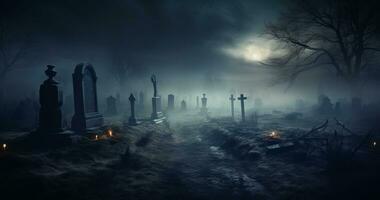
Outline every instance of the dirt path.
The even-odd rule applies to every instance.
[[[166,178],[173,181],[179,187],[177,195],[183,198],[194,199],[249,199],[264,195],[264,189],[262,185],[258,183],[250,173],[252,173],[242,162],[238,161],[233,157],[226,154],[216,146],[213,146],[206,141],[200,131],[201,123],[184,123],[174,128],[174,145],[170,147],[170,158],[167,162],[171,164]]]

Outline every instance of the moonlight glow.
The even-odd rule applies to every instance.
[[[264,61],[270,57],[271,55],[271,46],[269,42],[261,39],[256,39],[252,40],[244,41],[234,47],[230,48],[224,48],[223,50],[226,54],[236,58],[245,60],[247,62],[257,62]]]

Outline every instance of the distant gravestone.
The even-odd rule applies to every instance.
[[[231,103],[231,109],[232,119],[234,119],[234,100],[235,102],[236,98],[234,98],[233,94],[231,94],[229,99]]]
[[[112,96],[110,96],[106,99],[107,105],[107,109],[106,113],[109,115],[116,115],[117,113],[117,109],[116,105],[117,103],[117,99]]]
[[[62,92],[59,87],[57,82],[54,78],[56,74],[56,71],[54,71],[55,66],[48,65],[45,73],[49,78],[43,82],[40,87],[39,96],[40,102],[39,123],[38,132],[50,132],[48,133],[61,132],[62,130],[62,114],[61,110],[62,102]]]
[[[169,94],[168,97],[168,109],[169,111],[174,110],[174,95],[173,94]]]
[[[78,64],[75,68],[73,75],[73,83],[75,111],[74,115],[71,122],[72,129],[79,132],[103,126],[103,116],[99,113],[98,109],[97,94],[97,90],[96,83],[97,79],[95,71],[92,65],[88,64],[86,66],[83,64]]]
[[[332,114],[333,112],[333,104],[331,102],[330,98],[328,96],[324,95],[320,95],[318,98],[318,112],[321,114]]]
[[[241,104],[241,108],[242,122],[245,122],[245,113],[244,100],[245,100],[248,98],[243,96],[245,95],[241,94],[239,98],[238,96],[238,100],[240,100]]]
[[[129,98],[130,104],[131,114],[128,121],[130,125],[136,125],[138,124],[136,119],[135,112],[135,102],[136,100],[133,94],[131,93]]]
[[[156,76],[154,75],[151,76],[151,81],[153,85],[154,93],[153,97],[152,98],[152,110],[151,119],[155,122],[162,122],[162,121],[164,118],[161,107],[161,98],[162,97],[158,96],[157,89],[157,83]]]
[[[36,128],[36,125],[38,128],[38,118],[40,107],[38,102],[39,101],[32,98],[27,98],[25,99],[20,101],[14,110],[12,114],[6,114],[6,112],[2,113],[7,115],[7,118],[9,118],[13,121],[15,126],[17,126],[17,128],[26,129],[32,129]]]
[[[207,101],[206,94],[202,94],[203,96],[201,99],[202,103],[201,110],[201,114],[207,114]]]
[[[186,111],[187,109],[186,101],[184,100],[182,100],[181,103],[181,111]]]

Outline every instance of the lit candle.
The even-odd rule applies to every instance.
[[[108,130],[108,133],[111,138],[113,135],[112,130]]]
[[[373,147],[376,147],[377,144],[375,140],[373,143]]]
[[[271,131],[273,132],[270,132],[269,137],[273,139],[275,139],[279,138],[279,134],[275,131]]]
[[[98,135],[95,135],[95,140],[98,140]]]
[[[6,150],[7,146],[7,144],[3,144],[2,146],[4,151]]]

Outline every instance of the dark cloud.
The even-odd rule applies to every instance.
[[[179,79],[190,79],[209,75],[216,76],[232,72],[231,67],[236,68],[240,63],[219,50],[223,47],[232,45],[241,38],[253,33],[259,33],[262,29],[264,23],[272,19],[280,4],[275,0],[262,1],[256,0],[247,1],[207,0],[163,0],[159,1],[145,0],[63,0],[59,1],[49,0],[3,0],[0,4],[1,20],[7,23],[15,32],[28,35],[31,39],[33,46],[32,56],[28,64],[40,68],[46,64],[64,65],[70,69],[60,74],[70,80],[70,71],[75,63],[86,61],[92,62],[100,73],[112,72],[115,64],[121,64],[113,61],[120,60],[130,66],[132,74],[138,76],[146,76],[152,72],[161,73],[161,77],[172,75],[174,71]],[[234,72],[239,73],[238,68]]]

